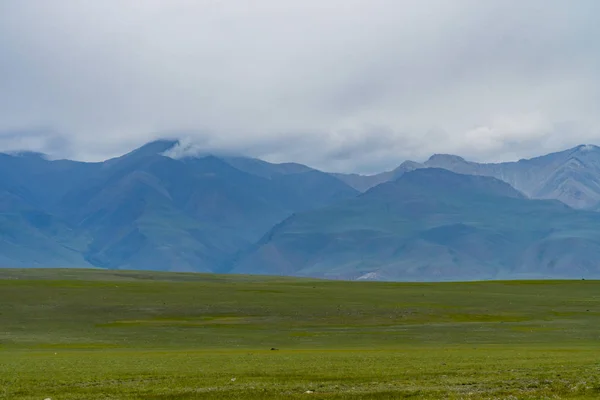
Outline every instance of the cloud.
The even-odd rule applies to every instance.
[[[59,133],[46,129],[32,129],[28,130],[24,130],[0,131],[0,148],[5,152],[16,152],[24,150],[35,152],[41,152],[51,154],[55,153],[70,154],[70,148],[69,139]]]
[[[479,161],[521,158],[582,143],[600,142],[600,41],[600,27],[595,20],[600,10],[597,0],[480,1],[476,0],[307,0],[301,1],[253,0],[132,0],[27,2],[6,0],[0,2],[0,148],[7,149],[20,141],[1,140],[2,132],[18,135],[46,126],[50,135],[20,140],[23,146],[61,156],[92,160],[111,157],[160,136],[185,136],[207,149],[244,153],[277,161],[295,161],[330,170],[373,172],[395,166],[405,159],[421,160],[433,153],[456,153]]]

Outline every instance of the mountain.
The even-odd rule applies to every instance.
[[[69,185],[79,183],[84,171],[93,166],[83,166],[80,171],[80,163],[68,161],[49,162],[43,155],[35,153],[19,153],[11,155],[0,154],[0,265],[6,267],[89,267],[82,254],[85,247],[86,235],[80,235],[63,220],[50,212]]]
[[[100,168],[101,163],[84,163],[67,160],[50,161],[44,155],[36,153],[20,153],[12,155],[0,153],[0,181],[20,188],[22,194],[27,201],[42,208],[52,208],[57,205],[68,190],[86,180],[91,172]]]
[[[505,181],[532,198],[541,199],[557,199],[572,207],[582,209],[594,209],[600,204],[600,148],[592,145],[582,145],[571,149],[527,160],[521,160],[516,162],[493,164],[481,164],[469,162],[457,156],[437,155],[432,157],[424,164],[429,167],[445,168],[455,172],[462,173],[492,176]]]
[[[406,173],[396,180],[376,186],[360,196],[324,208],[296,214],[277,225],[250,250],[237,260],[231,272],[274,274],[350,279],[406,280],[442,280],[535,277],[600,277],[600,214],[572,209],[558,201],[530,200],[505,182],[489,177],[457,174],[443,169],[425,168]]]
[[[241,171],[269,179],[284,175],[295,174],[308,172],[316,170],[301,164],[293,163],[281,163],[279,164],[271,163],[255,158],[226,156],[221,158],[230,165]]]
[[[35,266],[93,266],[105,268],[201,271],[218,271],[237,252],[251,245],[273,226],[293,213],[322,206],[341,199],[355,196],[359,193],[331,175],[305,167],[290,168],[257,160],[254,164],[287,172],[267,176],[243,171],[231,165],[231,159],[207,156],[176,159],[165,156],[166,151],[177,145],[178,141],[160,140],[145,145],[125,155],[100,163],[82,163],[64,160],[52,161],[41,155],[0,155],[0,190],[1,219],[0,234],[4,234],[5,241],[0,244],[0,266],[21,266],[33,262],[26,254],[35,255]],[[16,246],[20,251],[9,250]]]
[[[173,140],[157,140],[114,159],[93,163],[50,159],[43,154],[27,152],[0,154],[0,267],[85,267],[187,271],[259,273],[354,279],[420,280],[481,279],[527,277],[600,277],[600,147],[584,146],[528,160],[496,164],[476,164],[457,156],[438,154],[423,163],[407,161],[394,170],[371,176],[330,174],[296,163],[276,164],[248,157],[206,153]]]
[[[81,252],[85,248],[84,237],[80,236],[60,219],[36,208],[29,202],[18,194],[2,188],[0,192],[0,265],[7,267],[41,267],[45,266],[54,267],[89,267]]]
[[[412,161],[405,161],[394,170],[372,175],[349,174],[337,173],[331,174],[355,189],[361,192],[364,192],[373,187],[378,185],[398,178],[406,172],[421,168],[425,168],[425,165]]]
[[[441,168],[463,174],[488,176],[503,180],[533,199],[556,199],[574,208],[595,210],[600,209],[600,148],[592,145],[581,145],[571,149],[531,159],[526,159],[515,162],[489,164],[470,162],[456,155],[438,154],[434,155],[424,163],[406,162],[393,171],[371,176],[364,176],[340,175],[339,178],[358,190],[364,191],[383,182],[395,179],[404,173],[419,168]]]

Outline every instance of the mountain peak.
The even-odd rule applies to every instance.
[[[408,172],[401,177],[397,182],[402,183],[403,180],[410,182],[415,182],[421,185],[427,185],[442,190],[448,189],[450,192],[461,191],[465,191],[472,194],[479,193],[484,193],[497,196],[517,198],[524,198],[524,195],[504,181],[488,176],[482,176],[456,173],[443,168],[423,168]]]
[[[598,146],[590,144],[583,144],[576,147],[575,150],[579,152],[587,152],[596,151],[600,149]]]
[[[233,152],[221,149],[208,148],[188,139],[182,139],[184,140],[179,140],[172,146],[161,153],[164,156],[175,159],[203,158],[209,156],[214,156],[218,158],[231,157],[246,157],[244,156],[239,156]]]
[[[396,168],[396,170],[401,170],[399,169],[406,170],[412,170],[420,168],[424,167],[423,166],[423,165],[417,162],[409,160],[405,161]]]
[[[479,195],[497,197],[524,198],[523,194],[505,182],[492,177],[456,173],[444,168],[429,167],[431,168],[419,168],[405,173],[395,180],[381,184],[365,192],[364,196],[379,198],[389,196],[412,196],[416,194],[429,199],[439,199],[460,196],[467,198]]]
[[[150,142],[138,148],[129,154],[144,155],[150,155],[161,154],[170,150],[180,145],[180,141],[171,139],[161,139],[154,141]]]
[[[445,164],[449,163],[451,164],[466,163],[467,161],[463,158],[459,156],[448,154],[434,154],[427,160],[426,164],[430,165],[431,164]]]

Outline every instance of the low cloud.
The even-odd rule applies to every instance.
[[[14,0],[0,2],[0,150],[24,149],[49,152],[55,157],[97,160],[117,155],[155,138],[179,136],[196,144],[195,149],[241,153],[277,161],[296,161],[327,170],[370,172],[392,168],[406,159],[423,160],[433,153],[454,153],[479,161],[495,161],[527,157],[583,143],[600,143],[600,49],[599,2],[592,0],[569,2],[554,0],[508,1],[382,0],[228,1],[222,0],[120,1],[85,2],[66,0],[33,3]]]

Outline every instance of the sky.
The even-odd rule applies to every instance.
[[[68,0],[1,0],[0,5],[0,151],[27,150],[45,152],[53,157],[97,161],[124,153],[148,141],[163,137],[183,138],[208,151],[233,152],[278,162],[293,161],[330,171],[372,173],[390,169],[408,159],[422,161],[434,153],[451,153],[482,162],[513,160],[589,143],[600,144],[600,0],[186,0],[114,0],[92,1]]]

